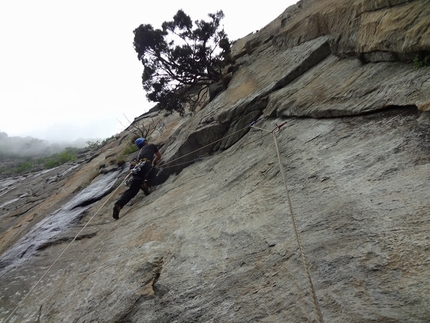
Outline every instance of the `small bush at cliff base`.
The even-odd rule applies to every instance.
[[[416,68],[420,68],[430,66],[430,55],[425,55],[427,56],[422,55],[418,55],[413,61],[414,67]]]
[[[34,163],[29,161],[28,162],[24,162],[17,165],[16,171],[17,173],[21,173],[29,171],[34,167]]]
[[[137,151],[138,149],[134,143],[129,143],[124,150],[122,154],[124,156],[130,155],[131,154]]]
[[[48,161],[45,162],[44,165],[45,168],[51,168],[56,167],[63,164],[76,160],[76,155],[74,155],[68,152],[64,152],[59,154],[51,156]]]

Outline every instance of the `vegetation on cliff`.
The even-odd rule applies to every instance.
[[[10,176],[25,173],[38,171],[46,169],[50,169],[69,162],[73,162],[89,151],[95,150],[104,145],[108,139],[104,140],[93,140],[87,141],[87,147],[81,148],[72,146],[63,148],[59,145],[51,144],[35,138],[8,137],[5,133],[2,139],[12,139],[0,141],[0,175]],[[21,145],[22,139],[27,139],[25,146]]]
[[[423,67],[430,66],[430,54],[428,55],[420,54],[422,55],[417,55],[414,60],[413,63],[415,67],[415,68],[419,68]]]
[[[144,66],[142,77],[142,83],[148,100],[158,103],[160,108],[170,111],[184,112],[184,105],[187,103],[191,104],[191,108],[197,104],[201,98],[200,93],[211,84],[218,82],[222,77],[222,69],[232,61],[230,53],[230,42],[227,35],[219,25],[224,15],[222,11],[208,15],[212,20],[208,22],[203,20],[195,21],[195,27],[190,17],[180,9],[171,21],[162,23],[162,29],[155,29],[149,24],[143,24],[134,30],[134,47],[140,60]],[[193,89],[197,90],[198,94],[193,93]]]

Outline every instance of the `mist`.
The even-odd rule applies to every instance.
[[[80,138],[71,142],[52,142],[27,136],[28,137],[10,136],[4,132],[0,132],[0,159],[19,157],[40,157],[49,156],[56,153],[62,152],[67,147],[83,148],[86,147],[91,139]]]

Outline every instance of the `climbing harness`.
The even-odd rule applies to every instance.
[[[300,250],[303,266],[305,270],[306,275],[310,291],[312,296],[312,300],[316,317],[319,323],[324,323],[323,318],[319,304],[314,287],[312,281],[309,268],[307,262],[301,238],[293,208],[285,173],[282,163],[280,153],[278,142],[276,137],[275,132],[279,132],[282,127],[287,123],[285,122],[280,125],[276,125],[274,129],[270,131],[266,129],[256,127],[255,122],[251,127],[255,129],[261,130],[266,132],[270,132],[273,136],[279,165],[282,178],[285,186],[287,199],[296,237],[297,242]]]
[[[145,158],[143,158],[136,164],[132,170],[132,173],[135,175],[137,175],[146,164],[152,162],[149,159]]]

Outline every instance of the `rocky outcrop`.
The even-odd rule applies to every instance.
[[[430,195],[428,188],[430,156],[429,143],[430,67],[415,68],[411,61],[418,54],[426,55],[429,49],[430,7],[427,1],[303,0],[292,6],[261,30],[236,41],[234,49],[237,64],[227,89],[215,96],[211,102],[187,117],[165,116],[165,126],[151,138],[162,147],[164,171],[171,176],[148,196],[139,194],[122,210],[118,222],[112,219],[111,210],[116,198],[127,188],[118,180],[112,193],[91,200],[79,220],[38,246],[35,254],[8,271],[1,271],[0,322],[317,322],[318,318],[311,295],[314,291],[324,322],[396,322],[423,323],[429,321],[430,263],[428,242]],[[54,186],[48,197],[41,187],[37,194],[45,196],[37,205],[9,203],[7,212],[1,215],[2,252],[19,243],[18,239],[57,208],[74,200],[85,187],[110,174],[99,174],[100,165],[107,164],[119,156],[131,138],[125,131],[118,140],[112,140],[92,159],[61,179],[61,186]],[[302,264],[302,251],[307,260],[309,272]],[[5,190],[2,199],[14,190]],[[155,109],[150,115],[164,113]]]
[[[428,19],[430,11],[427,1],[396,0],[361,1],[355,0],[342,0],[338,1],[326,0],[317,1],[313,0],[302,0],[289,8],[275,20],[258,33],[250,35],[242,41],[245,45],[242,51],[250,52],[257,48],[262,48],[261,44],[268,44],[286,48],[294,47],[311,40],[325,36],[329,37],[332,51],[336,55],[342,57],[355,57],[359,56],[366,61],[392,61],[413,59],[417,53],[430,51],[429,44],[429,32]]]

